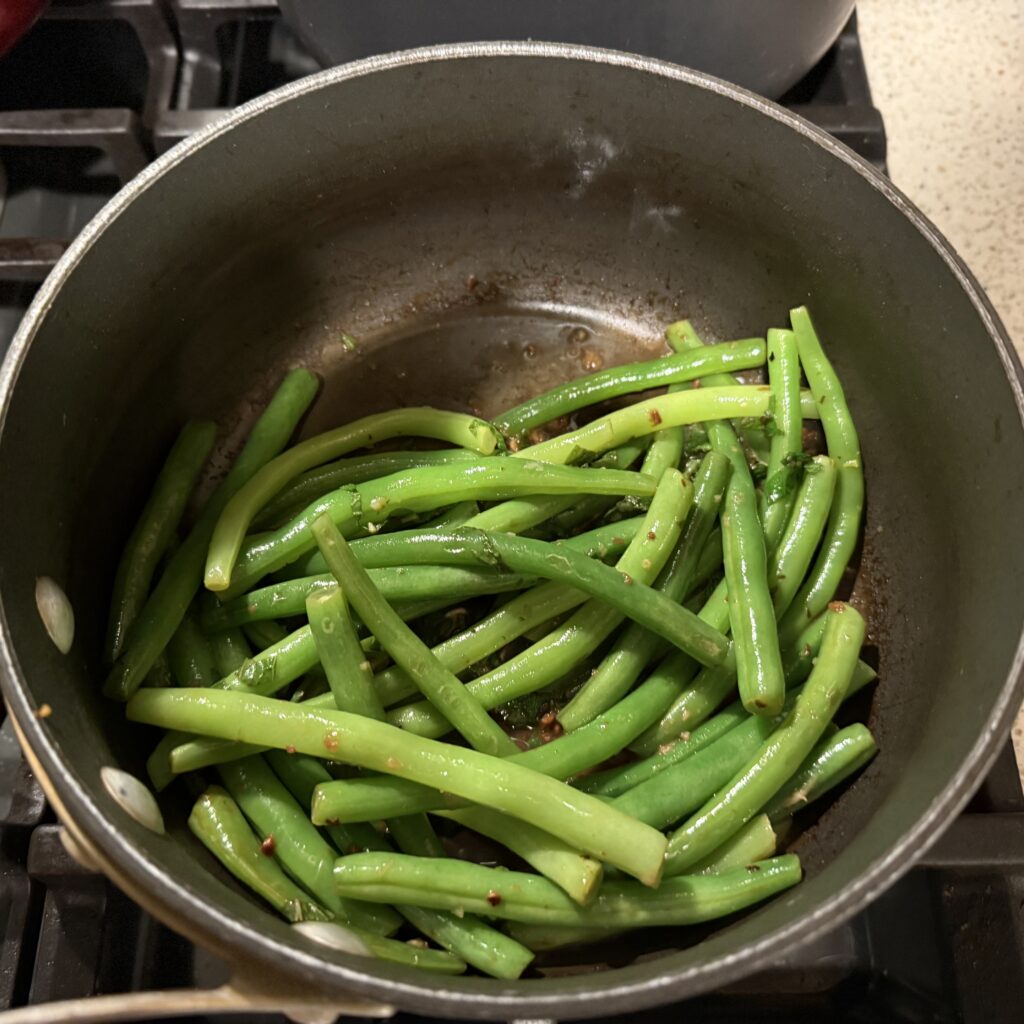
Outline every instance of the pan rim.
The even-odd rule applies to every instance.
[[[586,991],[560,992],[559,980],[525,982],[535,991],[522,991],[489,979],[436,980],[431,984],[391,979],[360,968],[356,958],[349,965],[244,929],[228,911],[201,901],[131,843],[117,822],[98,804],[32,709],[28,685],[17,660],[5,613],[0,602],[0,682],[9,707],[73,819],[130,891],[160,917],[205,946],[222,950],[237,967],[244,963],[280,975],[283,968],[344,993],[382,1000],[422,1013],[494,1019],[552,1015],[567,1019],[637,1010],[703,993],[743,977],[770,955],[772,959],[811,941],[850,918],[907,872],[929,849],[966,803],[992,764],[1024,694],[1024,628],[987,725],[955,773],[916,822],[898,842],[812,912],[782,926],[755,943],[708,962],[672,969],[670,955],[658,977],[614,981],[630,968],[593,976],[598,983]],[[176,145],[129,182],[80,233],[43,284],[21,324],[0,370],[0,435],[18,377],[36,333],[70,274],[104,232],[140,195],[194,153],[260,113],[339,82],[406,66],[472,58],[532,58],[569,59],[632,69],[710,91],[752,109],[794,131],[852,169],[909,220],[948,267],[976,311],[996,349],[1024,426],[1024,369],[1002,323],[974,276],[933,224],[878,170],[820,129],[773,102],[711,76],[656,59],[585,46],[550,43],[490,42],[439,45],[376,56],[320,72],[250,101]]]

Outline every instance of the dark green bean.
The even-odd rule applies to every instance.
[[[200,628],[193,614],[190,610],[183,617],[168,646],[167,652],[172,673],[178,686],[211,686],[216,682],[218,675],[210,645]]]
[[[174,553],[128,633],[123,649],[114,664],[104,686],[104,694],[115,699],[126,700],[137,690],[145,676],[176,630],[202,581],[202,569],[208,543],[221,512],[233,495],[268,461],[280,452],[313,399],[318,385],[315,377],[306,370],[295,370],[289,373],[254,426],[245,445],[228,474],[215,490],[186,539]]]
[[[111,664],[121,652],[127,633],[144,605],[158,563],[170,547],[196,480],[212,449],[217,428],[212,422],[195,420],[187,422],[178,436],[157,478],[152,491],[126,544],[115,575],[106,643],[104,651],[106,661]]]
[[[217,680],[240,669],[252,655],[251,649],[242,630],[238,628],[229,628],[217,632],[209,636],[209,644],[212,652],[217,673]]]

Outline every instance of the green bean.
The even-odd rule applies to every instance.
[[[227,589],[231,581],[232,570],[250,523],[258,511],[289,482],[302,472],[344,454],[396,436],[416,435],[443,441],[472,450],[483,456],[490,455],[498,445],[499,438],[494,428],[483,420],[462,414],[427,408],[405,408],[372,415],[306,440],[268,462],[234,495],[221,513],[211,538],[204,579],[208,589],[218,591]]]
[[[670,427],[743,416],[762,416],[769,410],[770,390],[763,385],[712,386],[644,400],[594,420],[578,429],[516,452],[512,457],[562,464],[580,461],[636,438]],[[801,393],[801,410],[804,418],[817,418],[816,405],[808,392]]]
[[[575,785],[584,791],[611,798],[619,796],[648,781],[667,769],[673,767],[714,743],[728,732],[749,720],[750,716],[738,701],[707,721],[695,727],[693,731],[685,734],[664,749],[647,758],[593,775],[585,776],[575,781]]]
[[[550,519],[571,508],[580,500],[577,494],[558,494],[554,495],[539,495],[505,501],[486,510],[466,522],[468,526],[499,532],[521,533]],[[605,453],[591,464],[591,468],[628,469],[645,449],[644,442],[630,442]]]
[[[617,702],[629,689],[663,645],[657,636],[635,623],[630,623],[594,672],[568,704],[559,711],[558,720],[566,731],[577,729]],[[659,576],[656,586],[669,599],[679,603],[689,591],[700,557],[716,518],[720,502],[731,471],[731,463],[724,456],[711,452],[703,461],[694,482],[694,505],[682,538],[669,563]]]
[[[172,673],[178,686],[210,686],[217,680],[217,673],[212,651],[192,612],[187,612],[182,619],[169,644],[167,651]]]
[[[771,858],[775,854],[778,843],[778,837],[767,814],[759,814],[753,818],[728,840],[706,858],[691,869],[690,874],[719,874],[725,871],[745,867],[751,864]]]
[[[277,621],[270,619],[245,623],[243,630],[250,641],[255,646],[262,652],[267,652],[272,648],[286,641],[290,635]]]
[[[383,721],[386,715],[373,682],[373,670],[362,648],[350,615],[345,593],[337,584],[329,589],[309,597],[306,603],[309,622],[321,664],[326,674],[335,705],[339,709]]]
[[[818,456],[808,465],[795,500],[790,519],[771,560],[768,579],[777,618],[781,618],[788,609],[804,578],[820,542],[832,502],[836,479],[836,461],[828,456]]]
[[[209,642],[215,665],[218,679],[228,675],[240,669],[252,655],[251,649],[242,630],[237,628],[228,628],[217,632],[209,637]]]
[[[708,858],[695,867],[689,874],[720,874],[728,870],[740,869],[772,857],[776,853],[778,838],[767,816],[763,814],[754,818]],[[515,924],[509,929],[529,948],[538,951],[548,951],[570,946],[604,941],[621,934],[622,928],[596,928],[586,925],[571,926]]]
[[[767,553],[771,556],[777,546],[787,522],[796,488],[799,464],[803,456],[802,422],[800,408],[800,364],[795,333],[786,330],[770,329],[767,334],[767,361],[769,382],[772,390],[772,424],[774,429],[770,439],[770,449],[761,502],[761,515]]]
[[[582,907],[551,882],[540,876],[445,858],[427,859],[395,854],[366,853],[340,859],[335,868],[335,883],[340,892],[379,902],[399,901],[442,909],[459,909],[523,923],[569,925],[587,924],[599,928],[688,925],[711,920],[742,909],[794,885],[802,876],[798,857],[789,854],[759,864],[756,871],[740,868],[714,875],[683,876],[665,880],[656,890],[628,881],[607,881],[591,904]]]
[[[466,689],[486,707],[493,708],[550,684],[575,667],[622,623],[622,610],[599,600],[590,600],[566,621],[528,649],[467,684]],[[643,524],[613,572],[621,583],[624,575],[637,582],[628,588],[634,595],[648,582],[653,581],[675,546],[686,511],[692,499],[693,489],[676,470],[668,470],[664,476]],[[449,730],[449,724],[427,704],[409,704],[389,713],[390,723],[426,736],[440,736]],[[569,545],[542,545],[554,552],[565,550]],[[579,573],[570,577],[574,586],[581,584]],[[670,608],[682,609],[666,601]],[[512,541],[516,538],[496,538]]]
[[[104,694],[115,699],[126,700],[134,693],[178,626],[201,583],[206,549],[216,522],[228,501],[258,469],[282,449],[315,395],[318,384],[316,378],[306,370],[294,370],[289,373],[252,429],[246,443],[227,476],[219,484],[187,537],[174,553],[128,633],[124,645],[105,682]]]
[[[848,605],[834,604],[829,607],[821,649],[808,681],[795,706],[780,726],[762,745],[755,756],[717,793],[671,836],[666,868],[672,875],[684,871],[705,857],[755,815],[795,772],[814,746],[845,696],[857,665],[859,651],[864,639],[865,625],[859,613]]]
[[[799,631],[807,621],[819,615],[834,596],[858,541],[864,501],[864,485],[859,439],[839,380],[823,352],[806,308],[800,307],[789,312],[797,338],[801,363],[813,393],[820,401],[823,427],[830,455],[838,464],[835,492],[825,533],[815,565],[780,623],[780,634],[785,639]]]
[[[389,603],[433,601],[446,596],[445,605],[474,597],[523,589],[536,581],[533,577],[485,568],[416,565],[369,569],[369,576]],[[207,611],[203,619],[204,628],[211,632],[265,618],[279,618],[302,614],[309,597],[334,587],[334,578],[327,574],[305,577],[277,583],[250,592]]]
[[[438,529],[457,528],[465,525],[480,512],[479,505],[477,501],[467,500],[453,505],[446,509],[426,524],[427,528]]]
[[[651,496],[657,482],[634,472],[549,465],[545,463],[494,457],[468,466],[426,467],[334,491],[306,508],[301,514],[280,529],[250,541],[231,573],[231,586],[225,597],[236,596],[265,574],[297,558],[314,545],[309,526],[326,513],[343,532],[351,534],[356,528],[379,525],[397,511],[422,511],[469,498],[493,500],[525,494],[559,494],[601,493]]]
[[[277,524],[280,520],[291,517],[311,502],[326,493],[348,484],[355,484],[414,468],[472,462],[479,459],[479,453],[462,448],[433,451],[381,451],[362,456],[347,456],[314,468],[298,475],[260,510],[252,524],[255,528],[262,529]]]
[[[585,594],[563,584],[545,583],[507,604],[468,630],[434,648],[433,652],[450,671],[456,672],[493,653],[537,623],[584,602]],[[310,629],[306,625],[257,657],[239,672],[219,681],[218,688],[243,689],[269,696],[316,666],[318,657]],[[201,737],[176,744],[170,759],[174,772],[178,773],[228,761],[259,751],[223,740]],[[598,529],[562,542],[565,546],[597,556],[619,549],[637,533],[643,521],[638,518]],[[375,682],[384,703],[388,705],[417,692],[415,683],[397,666],[377,675]],[[333,698],[329,694],[311,701],[317,707],[333,707]],[[652,564],[658,563],[660,555],[645,550],[643,556],[652,555]],[[253,622],[247,625],[247,629],[270,624]]]
[[[146,676],[143,685],[150,687],[160,687],[176,685],[170,666],[170,663],[165,651],[156,660]]]
[[[495,426],[508,435],[521,435],[530,429],[587,406],[625,395],[700,378],[711,372],[748,369],[761,366],[765,363],[765,339],[753,338],[718,345],[701,352],[670,356],[615,367],[564,383],[509,410],[495,420]]]
[[[678,695],[659,721],[630,744],[632,751],[645,756],[652,754],[659,748],[673,743],[701,723],[718,707],[735,686],[734,659],[727,659],[725,664],[697,674],[700,666],[680,651],[673,651],[655,669],[654,673],[677,680]],[[723,631],[729,628],[728,588],[723,579],[709,597],[699,614],[711,625]]]
[[[336,916],[349,923],[385,935],[393,933],[399,926],[397,915],[389,908],[371,907],[340,897],[332,884],[331,869],[335,858],[332,850],[285,787],[260,756],[244,759],[218,768],[222,783],[263,838],[264,849],[268,848],[290,874]]]
[[[264,899],[290,922],[329,920],[332,915],[319,905],[303,890],[286,876],[274,857],[266,854],[234,800],[219,786],[210,786],[195,802],[188,820],[190,830],[230,873]]]
[[[426,528],[352,539],[349,544],[365,568],[401,567],[407,542],[424,535],[431,536],[438,531]],[[611,524],[607,524],[562,541],[573,546],[574,550],[586,550],[603,558],[600,548],[616,544],[626,530],[639,526],[640,516]],[[298,560],[294,565],[302,570],[297,575],[313,575],[327,573],[327,567],[319,550]],[[631,534],[625,538],[628,543]],[[474,523],[475,528],[483,528]]]
[[[448,791],[471,802],[491,807],[555,834],[571,845],[652,885],[658,884],[666,841],[661,834],[628,818],[597,799],[513,762],[426,739],[381,723],[343,712],[315,709],[269,698],[209,689],[161,689],[136,693],[126,709],[128,719],[167,728],[295,750],[317,756],[341,759],[354,766],[394,775]],[[336,816],[321,797],[327,787],[319,787],[313,805],[313,820],[319,823]]]
[[[731,426],[722,421],[706,425],[713,449],[729,457],[733,467],[722,506],[723,551],[729,599],[730,625],[734,643],[739,691],[744,704],[751,712],[768,716],[777,714],[785,698],[785,688],[774,611],[768,589],[765,541],[757,510],[757,497],[747,463]]]
[[[669,766],[616,797],[611,805],[659,830],[672,825],[704,804],[744,766],[772,734],[782,719],[781,714],[772,718],[750,715],[690,757]],[[795,702],[790,694],[784,707],[787,711]],[[726,711],[727,721],[733,721],[733,714]]]
[[[172,755],[174,750],[181,745],[191,740],[191,734],[180,731],[172,731],[164,734],[146,761],[146,772],[153,788],[158,793],[163,791],[175,778],[178,773],[174,769],[172,763]],[[245,751],[239,752],[238,756],[243,756],[251,751]]]
[[[210,421],[192,420],[185,424],[170,451],[138,520],[125,546],[115,574],[104,655],[108,663],[113,662],[121,652],[128,632],[145,603],[158,563],[170,547],[196,480],[212,449],[217,427]]]
[[[539,873],[557,885],[576,902],[582,905],[589,903],[597,893],[604,872],[600,862],[584,855],[555,836],[528,823],[514,819],[486,807],[472,807],[461,810],[436,812],[442,817],[448,818],[499,843],[517,855]]]
[[[270,767],[301,807],[306,808],[310,806],[316,786],[333,779],[321,761],[308,755],[271,749],[266,751],[265,758]],[[339,852],[345,854],[370,850],[380,851],[391,849],[373,826],[367,823],[324,825],[323,830]]]
[[[398,616],[376,588],[329,517],[325,515],[313,523],[312,530],[317,543],[334,575],[366,625],[397,664],[402,666],[428,700],[476,750],[499,756],[515,752],[515,744],[460,681],[436,659],[427,646]]]
[[[866,764],[877,751],[875,740],[866,726],[856,723],[837,732],[820,743],[794,775],[765,806],[764,811],[773,822],[787,818],[838,785]]]
[[[530,950],[477,917],[463,913],[458,916],[446,912],[401,904],[398,909],[415,927],[468,963],[495,977],[517,978],[534,957]],[[423,857],[443,857],[445,851],[425,815],[417,814],[394,819],[388,823],[391,834],[402,853]],[[384,850],[391,849],[384,843]]]

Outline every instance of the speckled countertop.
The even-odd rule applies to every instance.
[[[890,172],[894,180],[946,235],[984,286],[1024,359],[1024,0],[858,0],[860,32],[875,103],[882,112],[887,128]],[[1024,779],[1024,708],[1014,726],[1014,740]]]

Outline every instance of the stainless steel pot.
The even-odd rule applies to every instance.
[[[314,76],[247,105],[164,156],[121,192],[77,240],[40,291],[2,368],[0,590],[4,695],[79,846],[158,917],[251,972],[329,1001],[352,996],[446,1017],[579,1017],[628,1012],[703,992],[758,970],[854,913],[902,874],[965,803],[1003,741],[1022,694],[1024,464],[1021,365],[976,282],[932,227],[887,180],[832,139],[767,101],[678,67],[620,54],[536,43],[444,47],[373,59]],[[188,415],[216,416],[229,454],[282,369],[301,361],[321,371],[326,385],[306,431],[404,401],[490,410],[581,368],[573,334],[607,362],[657,350],[663,323],[685,313],[710,338],[730,337],[782,321],[790,304],[809,303],[845,383],[862,435],[870,501],[858,589],[880,652],[880,679],[870,713],[882,754],[797,843],[808,873],[804,883],[768,905],[699,937],[682,929],[605,952],[614,969],[505,983],[481,978],[436,978],[313,946],[230,882],[182,827],[186,800],[168,810],[169,833],[157,837],[126,816],[100,785],[99,769],[113,763],[141,775],[148,742],[100,697],[99,642],[116,555],[175,427]],[[36,577],[45,573],[65,586],[79,618],[76,644],[65,657],[48,641],[31,599]],[[341,330],[361,340],[354,354],[341,343]]]

